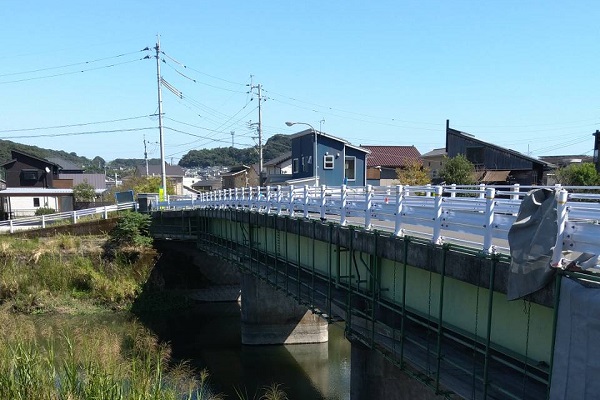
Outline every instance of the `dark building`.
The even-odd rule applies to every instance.
[[[6,187],[34,187],[45,188],[62,187],[62,185],[55,185],[59,180],[58,173],[59,175],[60,166],[45,159],[14,150],[11,153],[11,160],[6,161],[0,165],[5,171]]]
[[[475,138],[473,135],[450,128],[447,120],[446,129],[446,150],[448,158],[453,158],[460,154],[464,155],[475,167],[479,174],[479,180],[483,183],[510,184],[517,183],[524,185],[539,185],[544,184],[544,172],[556,169],[553,164],[528,156],[513,150],[504,148]]]

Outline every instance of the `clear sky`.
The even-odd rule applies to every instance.
[[[291,134],[305,128],[300,126],[286,127],[284,121],[301,121],[358,145],[415,145],[421,153],[445,146],[445,122],[480,139],[533,155],[592,154],[594,130],[600,129],[600,1],[457,1],[322,1],[207,1],[25,1],[2,0],[3,51],[0,55],[0,138],[110,160],[117,158],[143,158],[145,137],[150,158],[159,158],[156,59],[152,50],[160,33],[162,77],[183,94],[182,99],[163,87],[166,160],[175,162],[190,149],[231,145],[232,135],[236,147],[248,147],[256,143],[256,128],[248,124],[258,122],[257,98],[249,94],[247,84],[263,85],[263,140],[277,133]]]

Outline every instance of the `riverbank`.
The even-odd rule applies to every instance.
[[[0,327],[0,398],[23,399],[70,398],[127,399],[182,399],[217,400],[223,397],[212,391],[207,370],[191,364],[182,357],[173,358],[171,345],[141,322],[136,313],[169,313],[173,310],[184,311],[195,304],[186,290],[174,291],[167,290],[163,277],[156,266],[161,256],[151,245],[143,217],[132,213],[124,218],[125,223],[108,234],[80,236],[64,234],[42,237],[0,236]],[[276,383],[248,396],[242,388],[233,398],[287,399]]]
[[[220,399],[207,388],[207,372],[196,373],[185,363],[172,363],[170,346],[160,342],[155,335],[123,310],[128,310],[150,283],[151,273],[158,255],[153,248],[144,244],[119,242],[109,235],[80,236],[58,235],[49,237],[29,238],[6,236],[0,237],[0,324],[3,328],[0,333],[0,398],[24,399],[71,398],[126,399],[133,398],[156,399]],[[111,322],[115,315],[123,315],[124,320],[115,325],[98,322],[102,315],[110,315]]]

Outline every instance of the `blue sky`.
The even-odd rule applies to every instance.
[[[451,127],[471,133],[478,138],[536,156],[562,154],[592,154],[594,130],[600,129],[598,92],[600,87],[600,4],[596,1],[254,1],[84,1],[32,2],[3,0],[3,47],[0,74],[0,138],[111,160],[117,158],[143,158],[144,138],[148,141],[148,157],[159,157],[158,135],[156,63],[152,53],[141,49],[154,46],[159,33],[165,62],[161,64],[163,78],[184,94],[182,100],[163,88],[163,104],[166,158],[175,162],[190,149],[230,145],[233,131],[236,148],[256,144],[256,130],[248,124],[258,122],[257,100],[247,93],[250,82],[263,86],[263,139],[279,133],[294,133],[303,127],[286,127],[285,121],[302,121],[359,145],[415,145],[421,153],[445,146],[444,123],[449,118]]]

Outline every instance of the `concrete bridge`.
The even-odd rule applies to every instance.
[[[245,345],[326,342],[328,322],[344,320],[347,339],[352,343],[351,395],[353,399],[463,398],[528,399],[557,398],[552,383],[560,281],[562,274],[580,278],[580,273],[559,268],[552,283],[520,300],[508,301],[506,293],[512,258],[498,249],[508,249],[506,234],[516,219],[523,193],[508,187],[506,199],[499,199],[495,188],[381,188],[379,193],[369,186],[353,198],[342,188],[301,188],[302,195],[294,198],[294,188],[259,188],[245,192],[219,192],[190,203],[165,203],[160,206],[173,208],[153,212],[152,232],[155,238],[189,243],[195,250],[217,256],[241,270],[242,341]],[[551,239],[561,246],[550,250],[548,265],[560,267],[571,262],[563,248],[589,252],[598,232],[593,220],[579,217],[584,208],[588,216],[595,216],[597,201],[588,194],[572,194],[561,188],[553,188],[557,196],[555,203],[557,231]],[[451,193],[470,194],[474,197],[456,197]],[[596,266],[589,263],[584,266],[592,271]],[[412,191],[422,196],[409,196]]]

